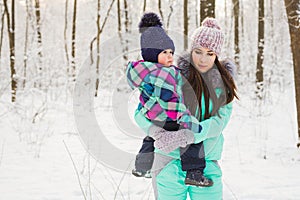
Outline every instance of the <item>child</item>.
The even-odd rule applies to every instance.
[[[168,131],[176,131],[180,128],[189,129],[195,133],[201,133],[202,128],[198,120],[190,114],[183,102],[182,88],[183,82],[179,69],[173,65],[173,56],[175,49],[174,44],[170,37],[166,34],[162,27],[162,24],[158,16],[154,13],[145,13],[139,25],[139,29],[141,33],[141,52],[144,60],[132,62],[129,62],[126,73],[127,73],[128,82],[132,88],[138,88],[140,91],[140,102],[138,108],[152,123],[163,128]],[[185,182],[188,185],[193,185],[207,187],[214,185],[212,180],[207,178],[202,174],[205,167],[204,150],[202,143],[190,145],[189,149],[184,149],[185,152],[181,155],[182,169],[187,171]],[[154,153],[154,139],[148,136],[144,138],[142,147],[136,157],[135,168],[132,172],[136,177],[151,177],[150,172],[153,163]]]

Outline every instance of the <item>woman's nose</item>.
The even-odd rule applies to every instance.
[[[201,55],[199,57],[199,61],[202,63],[204,63],[206,60],[205,56]]]

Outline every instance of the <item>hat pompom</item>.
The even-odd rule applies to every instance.
[[[154,26],[158,27],[162,27],[162,23],[160,19],[157,14],[156,14],[152,12],[148,13],[145,13],[142,18],[139,24],[139,31],[140,33],[144,32],[147,27],[154,27]]]
[[[219,30],[221,30],[221,29],[218,24],[216,19],[214,18],[212,18],[208,17],[204,19],[202,23],[202,26],[211,28],[215,28]]]

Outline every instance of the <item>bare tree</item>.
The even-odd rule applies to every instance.
[[[184,0],[183,10],[183,14],[184,28],[184,49],[187,49],[188,47],[188,0]]]
[[[296,96],[297,115],[298,129],[298,134],[299,142],[298,142],[297,146],[300,147],[300,50],[299,52],[300,40],[299,36],[300,34],[300,28],[299,30],[300,25],[299,20],[300,4],[299,0],[285,0],[285,5],[288,19],[290,36],[291,44],[291,48],[293,57],[294,73],[295,88]]]
[[[164,23],[164,18],[162,9],[161,0],[158,0],[158,9],[162,20]]]
[[[234,59],[236,64],[239,65],[240,50],[239,45],[239,21],[240,11],[239,0],[232,0],[233,5],[234,17],[234,51],[235,49]]]
[[[31,16],[29,10],[29,0],[26,0],[26,17],[25,34],[24,50],[23,67],[23,78],[22,87],[25,88],[26,82],[26,74],[27,68],[28,52],[28,46],[29,40],[28,42],[29,34],[29,22],[31,17],[29,16]]]
[[[125,33],[128,34],[129,32],[130,19],[129,18],[129,11],[128,4],[127,0],[124,0],[124,4],[125,18]],[[128,39],[126,36],[125,44],[123,52],[123,56],[124,60],[126,60],[127,62],[128,58],[128,53],[127,55],[128,51],[129,47],[128,48],[129,43]]]
[[[122,17],[121,13],[121,9],[120,0],[117,0],[117,6],[118,20],[118,32],[120,36],[121,34],[122,27],[121,22],[121,15]]]
[[[37,40],[38,46],[38,55],[40,60],[39,63],[40,61],[39,71],[42,71],[42,65],[41,67],[42,61],[41,62],[42,56],[42,41],[41,24],[41,19],[40,4],[39,0],[35,0],[35,7],[36,23]]]
[[[11,97],[11,101],[14,102],[16,101],[17,83],[16,77],[15,62],[15,0],[12,0],[11,3],[11,13],[9,13],[8,7],[7,0],[3,0],[4,4],[4,11],[6,15],[7,19],[7,27],[9,42],[10,56],[10,60],[11,80],[11,92],[12,96]]]
[[[68,48],[67,35],[68,19],[68,0],[66,0],[65,5],[65,16],[64,31],[64,42],[65,54],[67,62],[67,74],[71,73],[70,72],[69,65],[69,57]]]
[[[3,39],[4,25],[5,11],[3,10],[2,9],[3,8],[1,4],[1,26],[0,39],[0,59],[1,61],[2,49]]]
[[[206,17],[215,17],[215,0],[201,0],[200,7],[200,19],[201,23]]]
[[[95,86],[95,96],[97,97],[98,90],[99,84],[99,75],[100,69],[99,71],[100,63],[100,44],[101,34],[104,28],[108,18],[114,2],[116,1],[114,0],[112,0],[102,24],[103,25],[100,25],[100,21],[101,17],[100,14],[101,4],[101,0],[98,0],[97,3],[97,18],[96,22],[97,26],[97,34],[92,40],[90,44],[90,50],[91,66],[94,62],[93,55],[93,45],[96,40],[97,44],[97,51],[96,70],[96,77],[97,75]]]
[[[100,34],[101,30],[100,23],[100,14],[101,4],[100,0],[98,0],[97,3],[97,31],[99,34],[98,33],[96,39],[97,43],[97,47],[96,45],[97,51],[96,68],[96,76],[97,74],[96,82],[95,97],[97,97],[99,84],[99,75],[98,77],[99,73],[100,59]]]
[[[76,52],[76,24],[77,8],[77,0],[74,0],[73,11],[72,28],[72,34],[71,41],[72,39],[71,46],[71,58],[72,56],[71,63],[71,70],[72,70],[71,74],[73,78],[73,81],[75,81],[76,71],[76,64],[75,60]]]
[[[144,0],[143,7],[143,12],[147,11],[146,10],[146,4],[147,6],[146,1],[147,0]]]
[[[256,93],[257,97],[261,100],[263,97],[263,92],[264,84],[263,86],[264,79],[263,74],[264,76],[264,69],[263,65],[264,57],[264,0],[259,0],[259,4],[258,9],[259,10],[258,15],[258,47],[257,60],[256,79],[257,88]]]
[[[169,3],[169,7],[170,11],[168,15],[166,26],[166,30],[170,29],[169,28],[170,20],[174,10],[173,6],[174,2],[174,0],[170,0]]]

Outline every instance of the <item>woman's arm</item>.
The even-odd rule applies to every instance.
[[[199,123],[202,127],[202,130],[200,134],[198,133],[194,133],[194,143],[199,143],[204,140],[210,138],[216,137],[220,135],[228,123],[229,120],[232,112],[232,103],[222,106],[219,110],[219,115],[216,115],[209,118]],[[134,117],[136,122],[143,131],[148,135],[150,134],[149,132],[149,128],[154,125],[138,110],[135,111],[135,115]]]
[[[232,103],[230,103],[226,105],[219,108],[218,115],[213,116],[201,122],[200,123],[202,127],[202,129],[201,134],[194,134],[195,140],[194,144],[195,143],[199,143],[209,138],[218,137],[222,132],[228,123],[232,112]]]

